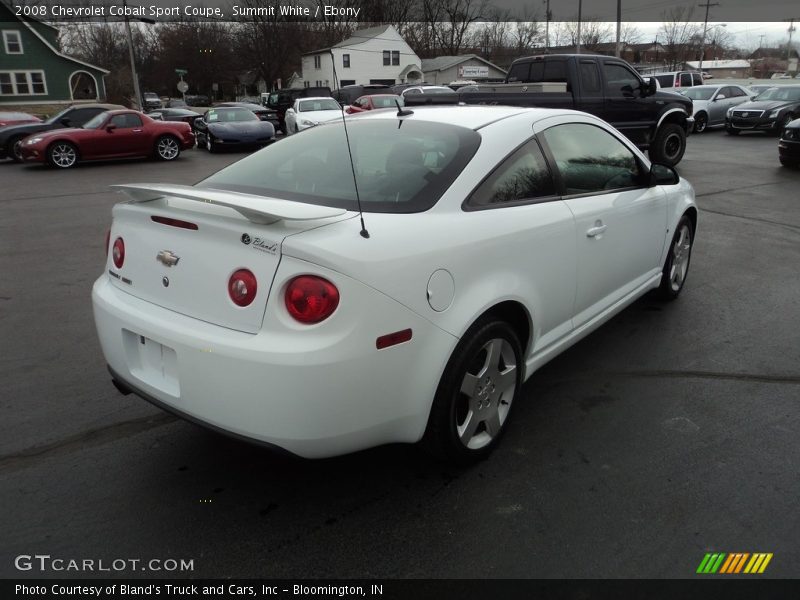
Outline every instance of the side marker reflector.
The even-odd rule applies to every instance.
[[[381,349],[402,343],[408,341],[412,338],[412,329],[407,329],[384,335],[377,338],[376,343],[376,348],[380,350]]]

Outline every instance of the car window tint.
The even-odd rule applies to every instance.
[[[508,75],[508,81],[510,82],[519,81],[524,82],[529,81],[529,77],[530,67],[531,63],[527,62],[513,64]]]
[[[70,120],[70,125],[74,127],[81,127],[87,122],[95,116],[104,111],[101,109],[92,109],[89,108],[85,109],[78,109],[66,115]]]
[[[355,119],[347,128],[363,211],[394,213],[421,212],[433,206],[459,175],[472,157],[480,144],[480,134],[470,129],[447,124],[406,120],[399,129],[395,120],[376,121]],[[338,120],[334,123],[317,126],[302,134],[293,136],[233,164],[207,179],[199,185],[354,210],[358,209],[344,129]]]
[[[581,89],[584,94],[597,93],[601,92],[601,84],[598,69],[596,63],[592,62],[581,62],[580,67],[580,75]]]
[[[691,73],[681,73],[680,76],[680,83],[681,87],[691,87],[692,85],[692,77]]]
[[[551,127],[542,134],[556,162],[556,166],[561,176],[566,195],[580,194],[641,186],[644,178],[634,154],[621,142],[605,130],[590,124],[572,123]]]
[[[639,87],[639,80],[633,73],[622,65],[614,64],[604,64],[603,69],[606,80],[606,93],[610,96],[631,96],[635,88]]]
[[[702,85],[703,81],[701,73],[693,73],[692,75],[693,81],[693,85]]]
[[[516,150],[499,165],[483,183],[481,183],[468,200],[468,204],[472,206],[486,206],[551,196],[556,194],[552,176],[537,142],[532,139]]]
[[[659,83],[661,87],[667,88],[674,87],[674,75],[658,75],[654,77]]]

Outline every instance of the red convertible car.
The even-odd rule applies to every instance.
[[[354,114],[375,109],[384,108],[396,108],[398,103],[401,107],[404,106],[404,100],[401,96],[390,94],[375,94],[358,97],[345,111],[349,114]]]
[[[34,134],[24,139],[22,143],[22,155],[25,162],[46,162],[56,168],[71,168],[81,161],[86,161],[153,156],[161,160],[170,161],[176,159],[182,150],[194,147],[194,135],[189,124],[181,122],[163,122],[154,120],[139,112],[131,110],[114,110],[98,114],[80,128],[68,128]]]

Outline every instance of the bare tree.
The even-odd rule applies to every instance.
[[[671,70],[679,69],[687,60],[693,60],[699,49],[699,38],[702,34],[702,26],[691,20],[694,8],[690,5],[674,7],[663,13],[664,20],[658,32],[658,38],[665,49],[665,60]]]

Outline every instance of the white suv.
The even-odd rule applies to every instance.
[[[666,72],[656,73],[651,76],[656,78],[660,85],[661,89],[669,90],[675,88],[687,88],[704,84],[703,78],[701,73],[696,71],[675,71],[673,72]]]

